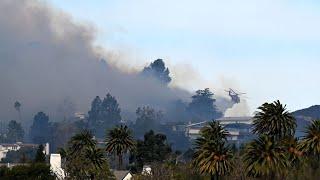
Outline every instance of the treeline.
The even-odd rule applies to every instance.
[[[227,141],[228,133],[218,122],[214,121],[211,122],[201,130],[200,137],[195,140],[193,149],[183,153],[173,151],[167,141],[165,134],[158,134],[151,131],[145,133],[143,140],[133,138],[131,130],[126,126],[120,125],[108,131],[104,140],[104,144],[99,146],[97,142],[89,131],[85,131],[73,137],[65,149],[61,149],[64,159],[65,165],[65,169],[69,174],[71,179],[78,179],[85,178],[90,179],[112,177],[112,172],[106,171],[109,168],[107,159],[112,162],[116,162],[116,169],[127,169],[136,174],[134,179],[254,179],[318,179],[320,172],[320,120],[315,120],[306,129],[305,135],[300,139],[294,137],[296,122],[294,118],[278,100],[277,102],[263,104],[258,110],[254,118],[253,132],[256,136],[256,138],[239,149],[234,148]],[[152,170],[151,173],[146,172],[142,172],[142,167],[149,164]],[[124,167],[123,158],[129,156],[129,161]],[[109,172],[103,175],[102,172]]]
[[[172,126],[176,123],[197,122],[205,121],[209,119],[218,118],[222,116],[222,112],[219,112],[215,104],[214,94],[208,88],[196,91],[189,103],[178,100],[172,102],[164,109],[156,109],[153,107],[145,105],[136,108],[135,115],[122,117],[123,113],[119,104],[117,98],[108,93],[103,97],[96,96],[91,103],[91,107],[88,112],[88,116],[84,119],[76,119],[66,116],[64,120],[50,119],[46,113],[41,111],[34,115],[31,127],[25,132],[21,125],[21,110],[23,103],[17,101],[13,105],[19,116],[18,122],[14,120],[9,123],[6,131],[1,133],[0,140],[3,143],[14,143],[20,141],[42,144],[49,142],[51,151],[55,151],[57,148],[65,146],[68,140],[74,135],[84,129],[90,129],[95,137],[99,139],[103,139],[105,134],[106,129],[111,129],[116,126],[121,124],[125,124],[133,130],[135,138],[143,138],[144,134],[151,129],[157,132],[165,133],[172,142],[178,142],[173,145],[175,149],[186,150],[190,145],[183,133],[176,132],[172,131]],[[155,79],[166,87],[171,82],[170,71],[165,65],[162,59],[157,59],[141,71],[140,75]]]

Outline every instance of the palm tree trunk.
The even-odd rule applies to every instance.
[[[221,177],[217,174],[213,175],[211,175],[211,180],[219,180],[220,178]]]
[[[122,154],[119,154],[118,157],[118,169],[119,171],[122,167]]]

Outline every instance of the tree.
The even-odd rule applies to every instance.
[[[45,163],[46,159],[44,152],[43,154],[44,148],[44,147],[42,144],[40,145],[39,146],[36,153],[35,157],[34,162],[39,163]]]
[[[121,169],[122,167],[122,155],[127,152],[133,150],[135,147],[135,143],[131,134],[132,134],[128,127],[126,126],[121,125],[120,127],[116,127],[108,132],[106,140],[106,150],[108,153],[112,153],[118,156],[118,169]]]
[[[80,132],[81,132],[81,130],[85,129],[85,126],[83,125],[78,124],[80,123],[84,123],[80,121],[71,122],[69,121],[60,121],[62,122],[58,122],[50,123],[50,131],[49,140],[51,151],[55,151],[57,148],[61,147],[65,147],[70,139],[71,139],[71,137]]]
[[[310,155],[320,156],[320,120],[314,120],[307,128],[304,136],[301,143],[301,147],[304,152]]]
[[[91,105],[91,109],[88,113],[89,115],[89,119],[92,123],[99,120],[101,117],[101,109],[102,109],[101,107],[102,101],[100,97],[98,96],[97,95],[93,101],[92,101]]]
[[[39,144],[44,144],[48,142],[50,138],[50,128],[49,117],[43,112],[38,112],[34,117],[33,123],[30,130],[30,135],[33,142]]]
[[[139,168],[142,168],[143,165],[147,163],[160,162],[162,162],[166,160],[172,151],[170,145],[168,145],[166,136],[162,134],[156,134],[151,130],[144,135],[144,139],[143,141],[139,140],[137,142],[137,146],[136,150],[133,155],[134,156],[136,161]]]
[[[289,136],[294,136],[296,126],[296,122],[295,119],[291,113],[286,110],[286,106],[281,104],[280,101],[276,101],[272,103],[265,103],[257,109],[259,110],[254,117],[253,126],[254,126],[253,131],[256,134],[265,134],[269,136],[273,136],[277,139],[275,140],[280,140]]]
[[[137,117],[135,127],[135,133],[139,136],[137,137],[143,136],[143,134],[152,129],[156,129],[157,130],[163,115],[161,111],[156,111],[152,108],[148,106],[143,106],[145,107],[139,107],[136,111],[136,115]]]
[[[12,143],[23,141],[24,135],[24,131],[20,123],[15,122],[17,121],[11,120],[13,121],[10,121],[8,125],[7,142]]]
[[[54,180],[57,178],[51,173],[50,166],[42,163],[36,163],[38,164],[24,165],[20,165],[14,166],[9,168],[4,166],[0,167],[0,179],[9,180],[23,179],[24,180]]]
[[[286,168],[290,165],[286,155],[286,151],[285,151],[283,146],[277,141],[276,142],[276,137],[270,137],[266,135],[262,135],[247,145],[243,158],[245,165],[245,169],[248,176],[257,177],[262,177],[268,179],[274,179],[277,177],[282,180],[281,176]]]
[[[19,120],[21,123],[21,103],[17,101],[14,103],[14,107],[17,112],[18,112]]]
[[[218,118],[222,116],[222,113],[218,111],[214,103],[216,101],[213,97],[214,94],[207,88],[205,89],[196,91],[196,94],[192,96],[192,100],[187,109],[193,119],[193,121],[202,121],[210,119],[214,119]]]
[[[319,168],[320,154],[320,120],[315,120],[308,126],[307,126],[305,134],[301,141],[300,145],[299,146],[300,148],[306,155],[310,157],[311,165],[314,170],[318,169]]]
[[[229,174],[231,171],[233,166],[231,160],[232,156],[232,152],[228,145],[226,147],[226,140],[228,132],[222,128],[218,122],[213,121],[209,122],[208,126],[204,127],[200,132],[200,137],[196,139],[195,144],[195,150],[193,162],[194,167],[202,174],[210,174],[213,180],[215,178],[217,179],[222,176]]]
[[[166,85],[170,83],[172,79],[171,78],[169,74],[170,74],[170,72],[168,68],[166,68],[164,61],[161,59],[157,59],[148,66],[143,69],[142,74],[143,75],[147,77],[152,77],[156,79],[160,82]]]
[[[78,179],[82,180],[87,179],[109,179],[113,177],[112,173],[110,172],[108,164],[102,149],[97,147],[97,141],[93,139],[93,136],[91,132],[87,130],[83,130],[82,132],[73,136],[69,142],[64,154],[66,163],[65,168],[71,179]]]
[[[115,97],[112,96],[108,93],[102,102],[99,96],[98,96],[94,99],[91,106],[91,110],[88,112],[89,116],[89,124],[90,128],[94,130],[95,134],[99,137],[103,137],[105,132],[105,129],[109,129],[120,123],[121,119],[121,110],[117,101]]]

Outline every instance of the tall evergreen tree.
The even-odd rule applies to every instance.
[[[89,117],[89,124],[90,122],[89,126],[92,127],[94,126],[95,122],[99,121],[99,120],[101,117],[101,112],[102,106],[101,108],[102,101],[100,97],[98,96],[96,96],[94,100],[93,100],[91,104],[91,108],[89,112],[88,111]]]
[[[172,80],[169,74],[170,74],[170,72],[168,68],[165,65],[164,61],[161,59],[157,59],[148,66],[143,69],[142,73],[143,75],[148,77],[152,77],[156,79],[160,82],[165,84],[169,84],[171,81]]]
[[[143,106],[145,107],[139,107],[136,111],[136,115],[137,117],[135,127],[135,133],[138,137],[142,136],[142,138],[144,134],[152,129],[157,130],[163,115],[161,111],[158,111],[158,112],[152,108],[148,106]]]
[[[116,125],[120,123],[121,119],[121,110],[117,101],[115,97],[112,96],[108,93],[102,102],[99,96],[97,96],[93,101],[91,107],[91,109],[88,114],[89,114],[89,127],[95,132],[96,136],[100,137],[101,138],[103,137],[106,129],[110,129],[114,127]]]
[[[44,152],[43,154],[44,148],[45,147],[41,144],[42,145],[38,145],[40,146],[38,147],[34,161],[36,163],[45,163],[46,159]]]
[[[137,146],[136,151],[134,155],[136,159],[137,163],[138,166],[141,167],[145,164],[149,164],[155,162],[161,162],[165,161],[172,151],[172,150],[170,146],[167,142],[167,137],[163,134],[156,134],[151,130],[144,134],[144,139],[143,141],[139,140],[137,142]]]
[[[212,97],[215,95],[211,92],[209,88],[207,88],[203,90],[197,90],[195,95],[192,96],[192,100],[187,109],[188,111],[191,115],[192,121],[202,121],[219,118],[220,117],[222,116],[222,113],[218,111],[214,103],[215,103],[216,100]]]
[[[49,117],[43,112],[39,112],[34,116],[34,120],[30,130],[30,135],[33,142],[39,144],[44,144],[48,142],[50,138],[50,128]]]
[[[8,125],[7,142],[12,143],[23,141],[24,135],[24,131],[20,123],[15,122],[17,121],[11,120],[13,121],[10,121]]]

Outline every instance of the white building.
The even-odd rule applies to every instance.
[[[61,166],[61,158],[60,154],[51,154],[50,157],[50,168],[52,172],[56,175],[57,179],[61,180],[65,178],[65,173]]]
[[[221,125],[234,124],[246,124],[251,125],[253,122],[253,118],[248,116],[243,116],[245,117],[225,117],[217,119],[215,120],[218,121]]]
[[[5,158],[8,152],[11,151],[17,151],[23,147],[34,148],[36,149],[38,146],[38,144],[27,144],[20,142],[16,142],[18,143],[9,144],[5,144],[7,143],[0,144],[0,161],[3,158]],[[46,143],[44,149],[44,154],[47,155],[49,154],[49,145],[50,144]]]
[[[10,151],[18,151],[21,147],[20,145],[16,144],[0,144],[0,160],[6,157],[6,154]]]
[[[230,141],[234,141],[241,142],[251,138],[252,137],[251,130],[251,126],[253,122],[253,118],[251,117],[222,117],[224,118],[215,119],[229,132],[229,136],[226,138]],[[205,126],[207,125],[208,121],[203,121],[205,122],[195,123],[186,125],[186,136],[193,140],[199,137],[201,129]]]

